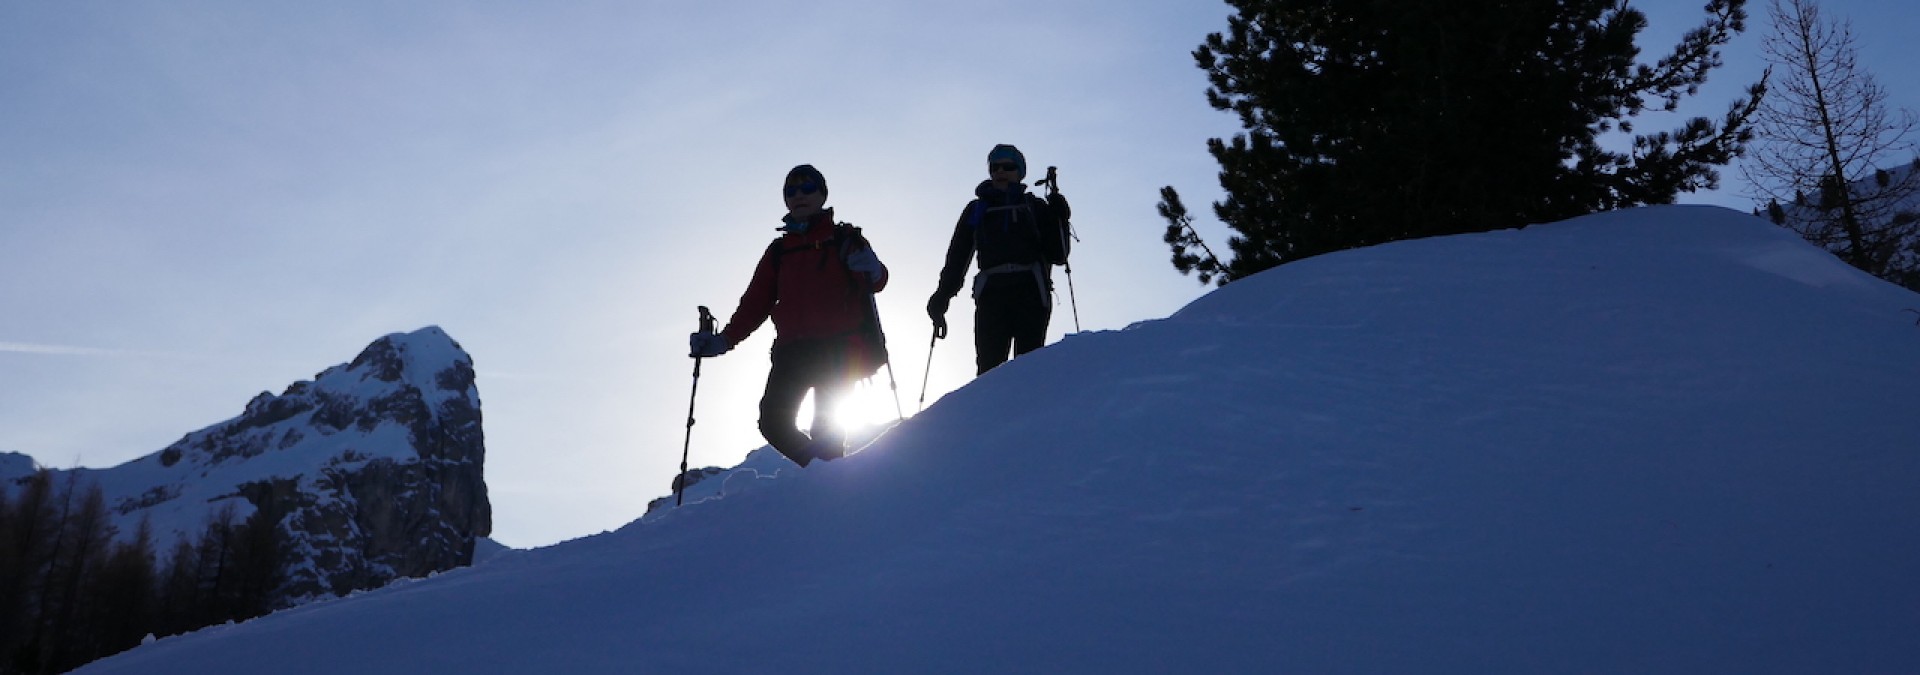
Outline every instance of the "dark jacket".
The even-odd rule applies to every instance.
[[[983,272],[1009,265],[1042,266],[1065,264],[1067,251],[1062,224],[1067,212],[1066,200],[1057,194],[1049,201],[1028,193],[1024,184],[1014,184],[1007,190],[996,189],[990,181],[984,181],[975,189],[976,196],[961,213],[951,238],[935,295],[942,298],[952,298],[964,284],[971,258]]]

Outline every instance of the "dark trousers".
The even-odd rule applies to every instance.
[[[1002,273],[993,275],[986,280],[975,300],[975,340],[977,373],[981,374],[1009,360],[1009,347],[1015,356],[1029,352],[1044,345],[1051,309],[1047,291],[1032,273]]]
[[[833,423],[830,412],[843,400],[851,385],[846,372],[847,344],[844,339],[778,341],[772,350],[771,367],[760,407],[759,428],[764,438],[781,454],[803,466],[818,456],[837,457],[844,449],[844,432]],[[814,413],[810,434],[801,431],[796,423],[799,408],[809,391],[814,392]],[[825,445],[825,450],[807,448],[816,438]]]

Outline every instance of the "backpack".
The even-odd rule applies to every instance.
[[[1071,246],[1070,227],[1064,214],[1049,213],[1057,218],[1061,235],[1060,254],[1057,258],[1048,254],[1045,246],[1041,246],[1039,241],[1038,220],[1033,214],[1034,207],[1033,202],[1038,198],[1028,193],[1025,203],[1015,206],[988,207],[984,201],[977,199],[972,202],[967,219],[975,237],[975,247],[979,246],[979,229],[988,211],[1001,210],[1019,210],[1026,211],[1029,217],[1025,219],[1030,225],[1030,231],[1034,238],[1036,247],[1047,264],[1056,266],[1068,264]],[[1042,208],[1053,209],[1051,204],[1041,200]]]

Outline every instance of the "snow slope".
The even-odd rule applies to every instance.
[[[152,644],[81,670],[85,673],[738,673],[743,672],[1920,673],[1920,408],[1920,297],[1864,276],[1757,218],[1714,207],[1659,207],[1495,233],[1407,242],[1305,260],[1219,289],[1170,317],[1115,331],[1077,334],[992,372],[888,432],[861,454],[803,471],[791,469],[594,537],[500,557],[485,565]]]

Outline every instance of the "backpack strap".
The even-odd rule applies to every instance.
[[[816,242],[787,247],[781,245],[781,237],[770,242],[766,255],[770,256],[776,291],[781,260],[786,253],[807,250],[816,250],[832,246],[838,248],[839,258],[843,264],[848,254],[862,247],[870,247],[861,233],[860,228],[844,222],[836,223],[834,234],[826,239]],[[819,263],[822,270],[828,257],[822,256]]]
[[[836,225],[836,234],[827,241],[832,242],[837,241],[840,249],[840,257],[843,262],[851,252],[871,247],[861,232],[861,228],[843,222]]]
[[[835,224],[835,233],[828,238],[817,242],[789,247],[782,246],[779,238],[769,244],[767,255],[772,257],[771,263],[777,297],[780,260],[786,253],[804,250],[815,250],[832,246],[838,248],[839,258],[843,265],[848,254],[862,248],[871,248],[858,227],[843,222]],[[877,305],[869,295],[862,293],[858,285],[849,285],[849,293],[858,301],[865,294],[865,302],[857,303],[862,315],[861,323],[853,332],[865,336],[869,346],[878,352],[877,363],[888,363],[890,359],[884,334],[880,327]],[[820,266],[824,267],[827,256],[822,256]]]
[[[1020,211],[1025,211],[1029,216],[1024,220],[1027,225],[1025,233],[1030,235],[1037,245],[1041,243],[1038,227],[1039,220],[1033,209],[1034,196],[1029,193],[1017,204],[1008,204],[989,207],[983,199],[976,198],[969,206],[967,218],[974,237],[976,251],[979,246],[979,231],[986,215],[992,212],[1007,212],[1010,223],[1018,223],[1022,221],[1018,215]],[[1043,261],[1045,256],[1043,251]]]

